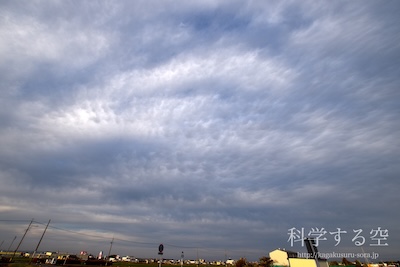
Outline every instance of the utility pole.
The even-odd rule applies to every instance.
[[[225,249],[225,264],[226,266],[227,258],[227,253]]]
[[[26,235],[30,228],[31,224],[32,224],[34,219],[32,219],[22,238],[21,239],[21,240],[18,245],[14,252],[12,257],[11,257],[10,261],[12,261],[12,259],[13,259],[21,244]]]
[[[367,265],[369,265],[369,261],[368,260],[365,256],[366,255],[362,246],[361,245],[361,249],[363,253],[365,261],[366,261]]]
[[[9,252],[13,244],[17,237],[18,236],[15,236],[8,249],[7,252]]]
[[[45,233],[49,225],[51,220],[49,218],[48,224],[47,224],[43,233],[33,253],[30,261],[31,262],[35,255],[44,236]]]
[[[199,267],[199,258],[198,247],[197,250],[197,267]]]
[[[114,240],[114,238],[113,236],[111,243],[110,242],[110,247],[108,252],[108,256],[106,257],[108,257],[108,261],[110,260],[110,255]],[[106,265],[108,265],[108,262],[107,263],[106,261]]]

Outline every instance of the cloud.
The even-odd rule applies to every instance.
[[[396,24],[395,9],[368,4],[361,8],[355,3],[320,5],[313,3],[274,2],[269,5],[226,1],[194,3],[121,2],[96,4],[55,2],[45,6],[40,2],[31,2],[22,8],[20,4],[2,3],[0,33],[1,79],[4,90],[0,93],[0,144],[1,218],[19,220],[15,227],[1,220],[0,230],[9,240],[22,231],[30,218],[35,218],[38,226],[26,244],[26,250],[33,244],[45,220],[52,218],[52,227],[42,249],[105,251],[114,235],[116,252],[129,255],[133,246],[136,256],[151,257],[159,242],[164,242],[175,258],[184,249],[187,256],[195,258],[198,252],[206,258],[221,259],[226,254],[235,258],[246,256],[255,260],[276,247],[288,247],[287,230],[293,227],[324,227],[331,230],[341,227],[348,231],[363,227],[367,231],[380,226],[389,228],[392,247],[398,243],[395,209],[398,167],[397,131],[398,94]],[[385,248],[377,248],[384,257],[394,257],[394,252]],[[356,250],[348,235],[342,249]],[[332,239],[321,249],[328,251],[335,247]]]
[[[17,17],[11,12],[3,11],[1,33],[4,39],[0,48],[0,54],[3,59],[2,68],[8,65],[7,72],[8,75],[18,75],[16,78],[22,78],[19,75],[30,75],[41,65],[46,65],[54,66],[54,70],[61,68],[65,71],[73,69],[81,69],[96,61],[100,57],[104,55],[110,45],[111,38],[104,33],[89,26],[82,28],[82,25],[77,25],[74,21],[70,21],[63,20],[53,23],[41,20],[34,16],[25,14]]]

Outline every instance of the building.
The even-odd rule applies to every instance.
[[[329,265],[327,261],[322,259],[318,260],[318,262],[314,259],[298,258],[299,253],[291,251],[287,251],[283,249],[277,249],[269,253],[269,256],[273,261],[274,266],[278,266],[299,267],[329,267]]]
[[[229,260],[226,260],[226,265],[234,265],[235,264],[235,260],[231,259],[227,259]]]
[[[289,251],[284,250],[286,249],[277,249],[269,253],[269,257],[273,260],[275,266],[289,266],[289,258],[297,258],[298,255],[297,252]]]
[[[293,267],[329,267],[329,265],[327,261],[325,260],[318,260],[318,262],[314,259],[296,258],[289,258],[288,260],[290,265],[288,266]]]

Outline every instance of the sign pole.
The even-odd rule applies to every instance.
[[[159,267],[163,266],[162,265],[162,259],[163,251],[164,247],[163,244],[160,244],[158,250],[159,250],[158,254],[160,255]]]
[[[184,252],[182,250],[181,257],[181,262],[180,263],[181,267],[183,267],[184,256]]]

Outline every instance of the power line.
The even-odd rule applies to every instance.
[[[66,232],[77,235],[82,236],[99,239],[106,241],[106,240],[110,240],[110,236],[108,236],[97,234],[90,234],[81,232],[85,230],[77,231],[56,226],[52,225],[48,225],[47,227],[52,229]],[[210,250],[215,251],[226,251],[226,249],[220,248],[212,248],[200,246],[190,246],[180,245],[168,243],[163,243],[170,247],[184,249],[196,249],[206,251]],[[136,241],[127,239],[117,238],[113,237],[113,243],[118,243],[123,242],[140,245],[146,245],[155,246],[160,243],[154,242],[150,242]],[[0,222],[27,222],[30,220],[0,220]],[[230,249],[229,252],[242,252],[251,254],[255,252],[253,252],[240,250]],[[37,224],[46,225],[46,223],[41,222],[32,220],[31,222]],[[65,236],[63,239],[65,240]]]
[[[0,220],[0,222],[28,222],[31,220],[11,220],[4,219]]]

